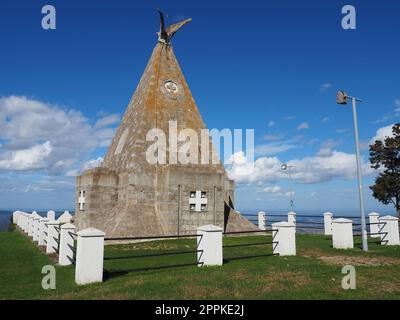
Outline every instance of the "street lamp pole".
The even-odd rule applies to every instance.
[[[358,123],[356,106],[356,102],[361,100],[355,99],[357,98],[352,98],[352,105],[354,122],[355,138],[356,149],[357,167],[358,180],[359,194],[360,209],[362,229],[362,236],[363,250],[368,252],[368,243],[366,229],[365,211],[364,198],[363,186],[362,177],[362,172],[360,152],[359,142]]]
[[[286,171],[284,170],[288,170],[289,180],[289,184],[290,202],[291,212],[294,212],[294,208],[293,193],[293,186],[291,172],[291,168],[295,167],[292,165],[284,164],[281,166],[281,170]]]
[[[289,179],[290,183],[290,200],[291,212],[294,212],[294,208],[293,193],[293,185],[292,181],[291,170],[292,166],[288,166]]]
[[[356,150],[357,172],[358,177],[359,199],[360,213],[361,217],[362,239],[362,245],[364,251],[368,251],[368,243],[366,227],[365,212],[364,196],[363,189],[362,172],[360,151],[359,140],[359,135],[357,113],[357,102],[362,102],[362,100],[357,98],[352,97],[343,92],[338,92],[337,99],[337,103],[342,104],[347,104],[347,100],[348,98],[352,100],[352,105],[354,125],[355,140]]]

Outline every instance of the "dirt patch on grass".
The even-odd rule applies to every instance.
[[[142,279],[131,279],[133,280],[129,280],[125,281],[123,286],[126,287],[131,287],[140,286],[144,284],[146,282]]]
[[[397,278],[390,279],[386,279],[382,276],[378,274],[375,275],[375,277],[360,275],[358,274],[356,278],[356,283],[357,289],[364,289],[378,295],[400,293],[400,280]]]
[[[240,270],[234,273],[230,276],[230,279],[238,281],[249,280],[255,277],[250,274],[249,275],[245,269],[238,269]]]
[[[204,285],[205,286],[197,285],[184,285],[182,288],[183,293],[183,297],[186,299],[206,299],[211,297],[214,298],[220,297],[224,295],[230,295],[228,289],[224,289],[216,287],[212,288],[208,286]]]
[[[378,257],[361,256],[363,255],[355,256],[340,255],[334,254],[335,255],[330,255],[325,252],[316,250],[305,250],[301,252],[300,251],[300,255],[307,258],[313,258],[323,262],[330,265],[338,265],[345,266],[343,265],[366,266],[377,267],[377,266],[400,265],[400,258],[380,256]]]
[[[400,259],[393,258],[389,257],[376,257],[354,256],[340,256],[334,255],[336,256],[322,256],[317,258],[327,264],[336,265],[340,265],[369,266],[374,267],[381,266],[385,266],[389,265],[400,264]]]
[[[79,300],[83,299],[94,300],[125,300],[129,299],[129,294],[122,292],[116,292],[112,289],[108,288],[89,288],[84,290],[68,293],[57,295],[55,299],[64,300]]]
[[[109,293],[105,294],[97,295],[92,299],[99,300],[127,300],[129,299],[129,295],[124,293]]]
[[[203,286],[199,285],[184,285],[181,287],[185,299],[219,299],[223,298],[242,299],[251,299],[255,297],[259,297],[266,293],[281,291],[285,291],[291,289],[298,289],[307,286],[311,283],[311,279],[307,273],[299,272],[286,272],[278,271],[266,274],[252,274],[248,273],[243,269],[241,269],[228,277],[233,282],[225,283],[220,286],[217,283],[214,287],[207,284]]]
[[[293,288],[298,289],[307,286],[311,283],[311,279],[308,273],[300,272],[291,272],[277,271],[263,276],[258,278],[257,281],[260,284],[255,288],[255,292],[262,293],[274,291],[283,291],[289,288]]]

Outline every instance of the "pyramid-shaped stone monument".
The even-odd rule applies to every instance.
[[[175,142],[171,131],[175,130],[178,134],[186,129],[194,131],[200,136],[206,127],[178,63],[171,45],[171,39],[179,29],[191,20],[188,19],[164,29],[164,17],[160,11],[161,23],[158,41],[145,70],[101,166],[87,171],[77,178],[75,208],[75,220],[78,230],[93,227],[104,231],[107,237],[180,235],[191,234],[200,226],[210,224],[218,225],[229,231],[253,230],[255,226],[233,210],[234,182],[229,179],[223,166],[204,150],[199,150],[198,163],[183,164],[178,161],[181,150],[178,143],[177,153],[167,149],[167,161],[154,163],[148,160],[149,148],[155,141],[148,141],[148,133],[157,130],[164,132],[169,146]],[[206,151],[214,149],[208,136],[204,146]]]

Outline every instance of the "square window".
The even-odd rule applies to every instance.
[[[205,205],[207,204],[202,204],[201,207],[201,211],[206,211],[207,206]]]
[[[191,191],[190,194],[190,198],[195,198],[196,194],[196,192],[195,191]]]
[[[201,198],[206,198],[207,194],[206,192],[201,192]]]
[[[195,210],[195,204],[191,204],[190,206],[190,210],[193,211]]]

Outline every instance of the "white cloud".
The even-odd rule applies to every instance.
[[[44,144],[40,145],[36,145],[28,149],[24,149],[13,151],[8,154],[9,158],[7,159],[0,160],[0,169],[7,170],[23,170],[42,169],[46,167],[46,161],[45,161],[50,154],[52,150],[51,144],[48,140]]]
[[[324,123],[328,122],[329,120],[330,122],[330,118],[329,117],[325,117],[323,118],[322,118],[321,122]]]
[[[340,142],[332,139],[327,139],[329,140],[326,140],[321,143],[321,147],[317,155],[321,157],[331,156],[333,152],[333,149],[341,144]]]
[[[324,148],[321,148],[317,154],[317,156],[322,157],[324,157],[331,156],[333,152],[331,148],[327,147],[322,147]]]
[[[308,122],[304,122],[300,124],[297,128],[299,130],[307,130],[311,127],[310,126]]]
[[[314,157],[308,157],[298,160],[292,160],[291,163],[294,167],[292,177],[304,183],[316,183],[328,181],[338,178],[351,179],[355,177],[356,173],[356,159],[355,155],[337,151],[332,151],[330,154],[318,155]],[[364,162],[362,166],[364,175],[372,174],[374,170],[370,168],[369,164]]]
[[[119,123],[120,119],[120,117],[118,114],[114,114],[112,115],[106,116],[98,120],[95,125],[96,128],[99,128],[112,125]]]
[[[238,183],[255,183],[265,181],[273,181],[281,177],[280,172],[281,163],[278,158],[274,157],[264,157],[257,159],[254,163],[250,163],[246,158],[243,152],[238,152],[232,156],[232,164],[227,169],[228,175]]]
[[[270,128],[274,126],[275,124],[275,122],[273,121],[269,121],[268,126]]]
[[[24,187],[22,191],[26,193],[31,192],[42,192],[40,191],[49,192],[53,191],[56,189],[49,188],[45,188],[31,185],[27,185],[29,186]]]
[[[62,174],[71,169],[73,165],[79,166],[90,154],[95,148],[108,146],[114,134],[114,129],[107,126],[116,122],[115,115],[98,120],[97,125],[91,125],[89,120],[78,111],[68,109],[22,96],[0,97],[0,170],[43,170],[48,174]]]
[[[333,139],[328,139],[326,140],[321,143],[321,147],[329,148],[333,148],[338,146],[342,143],[341,142]]]
[[[329,154],[319,155],[292,160],[288,163],[295,166],[292,170],[292,178],[302,183],[311,184],[329,181],[338,178],[350,179],[355,178],[356,172],[356,159],[354,154],[349,154],[337,151],[330,151]],[[238,183],[248,184],[255,183],[270,183],[280,179],[287,179],[288,175],[280,170],[282,162],[276,157],[262,157],[257,159],[254,164],[248,163],[243,155],[239,153],[234,156],[240,161],[235,162],[227,168],[229,176]],[[368,175],[374,174],[375,170],[371,169],[369,164],[364,162],[363,165],[363,174]]]
[[[285,134],[279,134],[275,135],[271,134],[268,134],[263,137],[264,142],[265,141],[278,141],[282,140],[285,136]]]
[[[87,162],[83,165],[83,171],[91,169],[98,167],[102,165],[103,159],[102,157],[98,157],[97,159],[94,159]]]
[[[330,83],[325,83],[323,84],[322,84],[319,91],[321,92],[325,92],[329,89],[332,88],[332,84]]]
[[[101,157],[96,158],[98,159],[93,159],[88,161],[85,163],[78,169],[69,170],[66,174],[66,176],[73,177],[79,176],[81,174],[85,171],[91,169],[99,167],[102,165],[104,159]]]
[[[279,186],[267,186],[269,187],[265,187],[262,191],[262,192],[274,194],[278,193],[283,189]]]
[[[375,136],[369,142],[371,145],[375,143],[376,140],[380,140],[383,141],[388,137],[392,137],[393,135],[392,129],[394,125],[395,124],[391,124],[391,125],[378,129]]]

